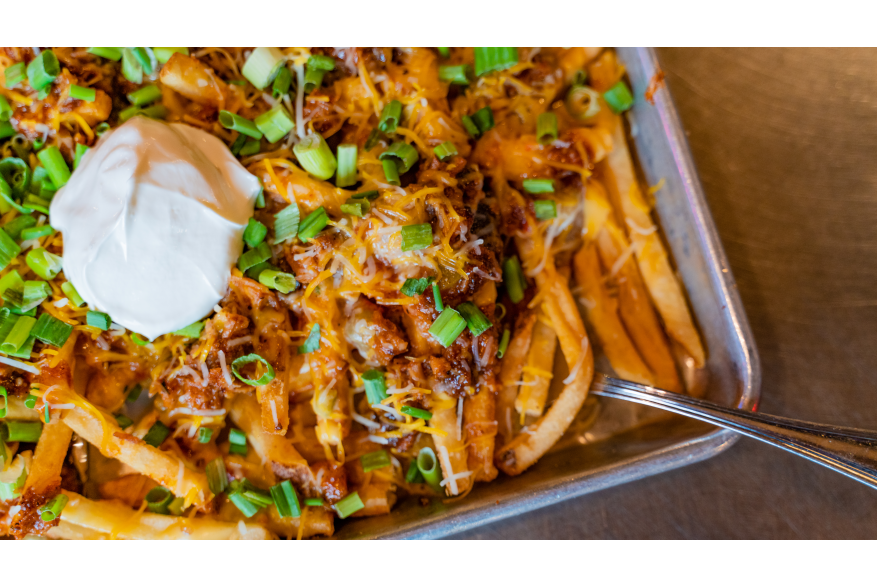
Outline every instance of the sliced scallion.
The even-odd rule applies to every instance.
[[[38,511],[41,520],[45,522],[51,522],[60,517],[62,511],[67,504],[69,500],[68,496],[62,493],[55,496],[47,503],[39,508]]]
[[[262,132],[269,143],[275,143],[281,139],[294,129],[295,124],[283,105],[279,103],[270,110],[258,116],[254,121],[256,127]]]
[[[260,90],[264,90],[269,84],[277,73],[285,58],[282,52],[277,47],[256,47],[247,59],[241,71],[242,75],[254,86]]]
[[[394,143],[378,156],[381,161],[391,157],[398,159],[398,170],[401,175],[410,170],[414,164],[418,161],[419,155],[417,151],[414,147],[407,143],[399,141]]]
[[[109,330],[111,326],[112,321],[109,315],[105,313],[97,311],[87,311],[86,318],[87,325],[95,327],[103,331]]]
[[[444,347],[449,347],[465,329],[467,325],[466,320],[455,310],[451,308],[445,308],[430,328],[429,333]]]
[[[490,328],[492,324],[478,307],[473,302],[465,302],[457,306],[457,310],[465,320],[473,336],[478,336]]]
[[[54,185],[59,189],[65,185],[70,178],[71,172],[58,147],[53,145],[42,150],[36,155],[46,170]]]
[[[518,50],[517,47],[474,47],[475,61],[475,75],[479,76],[492,71],[499,71],[507,69],[515,65],[519,62]]]
[[[179,336],[190,338],[199,338],[205,326],[205,321],[197,321],[183,328],[176,330],[172,334]]]
[[[243,238],[244,241],[249,247],[254,248],[261,244],[265,239],[268,230],[266,226],[254,218],[250,218],[244,231]]]
[[[152,47],[153,52],[157,61],[163,64],[168,62],[174,53],[179,53],[187,56],[189,55],[189,51],[188,47]]]
[[[391,465],[389,454],[384,450],[378,450],[373,452],[364,454],[360,457],[360,462],[362,466],[363,472],[369,472],[373,470],[383,468]]]
[[[554,192],[554,179],[539,178],[523,179],[523,187],[526,192],[533,194],[550,193]]]
[[[340,206],[341,212],[362,218],[370,209],[370,205],[368,201],[364,199],[349,198],[345,203]]]
[[[114,61],[119,61],[122,57],[122,53],[119,47],[88,47],[87,52],[94,55]]]
[[[400,412],[407,415],[425,420],[430,420],[433,416],[432,412],[411,406],[405,405],[400,408]]]
[[[275,378],[275,370],[269,362],[258,354],[252,353],[234,360],[231,365],[232,371],[237,378],[248,385],[257,386],[267,385]],[[255,363],[260,363],[263,367],[265,371],[259,378],[254,380],[246,377],[241,374],[240,369],[249,364]]]
[[[502,359],[508,347],[510,340],[510,331],[507,327],[503,332],[501,339],[496,356],[497,358]]]
[[[298,497],[294,487],[288,479],[272,487],[270,491],[276,509],[281,518],[292,517],[299,517],[301,514],[301,509]]]
[[[276,270],[267,269],[259,273],[258,281],[267,287],[276,290],[283,294],[287,294],[295,290],[298,285],[294,275]]]
[[[56,56],[52,50],[44,50],[33,60],[27,65],[27,75],[30,85],[34,90],[39,91],[48,88],[55,79],[60,73],[60,65]]]
[[[613,113],[618,114],[630,109],[634,103],[634,99],[626,83],[622,80],[613,85],[610,89],[603,93],[603,98]]]
[[[238,261],[238,269],[243,272],[252,267],[258,264],[266,261],[270,259],[272,255],[271,250],[267,243],[263,242],[256,247],[242,254]]]
[[[458,65],[445,65],[439,66],[439,79],[457,85],[467,85],[470,83],[472,75],[472,68],[467,64],[462,64]]]
[[[4,72],[5,78],[5,86],[7,89],[11,89],[27,79],[26,66],[25,62],[19,62],[5,68]]]
[[[423,294],[423,293],[430,285],[434,281],[435,277],[426,277],[422,278],[407,278],[400,290],[401,294],[411,297]]]
[[[397,162],[396,158],[387,158],[382,161],[382,165],[385,176],[386,183],[395,186],[400,186],[401,184]]]
[[[147,85],[127,95],[127,97],[130,103],[139,106],[143,106],[154,102],[162,97],[162,91],[157,85]]]
[[[158,448],[170,434],[170,429],[160,421],[156,421],[142,439],[146,444]]]
[[[222,458],[218,457],[207,464],[205,471],[207,476],[209,489],[213,494],[218,495],[222,493],[228,486],[228,479],[226,467]]]
[[[344,519],[365,507],[357,491],[349,494],[339,501],[334,506],[335,510],[340,518]]]
[[[444,306],[443,301],[441,295],[441,291],[438,283],[432,283],[432,289],[435,307],[438,312],[442,312],[444,310]]]
[[[517,256],[512,256],[505,259],[503,266],[503,280],[507,294],[513,303],[517,303],[523,300],[526,284],[520,263]]]
[[[324,207],[320,206],[306,217],[299,225],[298,236],[301,241],[306,242],[317,236],[328,224],[328,215]]]
[[[226,110],[222,110],[219,115],[219,122],[224,128],[237,131],[254,139],[261,139],[263,135],[261,131],[256,127],[255,123],[239,115],[230,112]]]
[[[319,133],[312,133],[303,139],[292,148],[296,157],[303,168],[316,178],[323,180],[329,179],[335,172],[337,165],[336,159],[327,143]]]
[[[459,154],[457,148],[453,143],[447,141],[437,146],[433,150],[435,154],[441,161],[445,161]]]
[[[40,277],[48,281],[54,279],[63,267],[62,257],[49,253],[46,249],[40,247],[29,251],[25,258],[27,265]],[[2,235],[0,235],[0,249],[2,249]]]
[[[434,450],[429,447],[424,447],[419,451],[416,461],[417,467],[424,479],[431,488],[438,493],[444,493],[441,486],[442,474]]]
[[[307,354],[319,350],[321,339],[321,331],[319,323],[315,323],[311,328],[308,336],[302,345],[298,347],[299,354]]]
[[[275,231],[274,242],[280,243],[296,236],[299,227],[300,217],[299,207],[293,201],[290,205],[275,214],[274,231]]]
[[[557,217],[557,208],[555,200],[537,200],[533,202],[535,215],[537,219],[543,220],[548,219],[552,219]]]
[[[537,117],[537,138],[541,144],[549,144],[558,138],[558,122],[556,114],[552,112],[544,112]]]
[[[383,108],[380,120],[378,126],[381,132],[388,134],[394,134],[398,125],[401,120],[402,104],[397,100],[392,100]]]
[[[432,226],[427,223],[412,225],[406,225],[402,227],[401,232],[402,241],[401,250],[404,252],[424,249],[432,245],[433,237]]]
[[[380,371],[372,369],[363,373],[361,377],[364,383],[367,399],[370,405],[379,404],[388,397],[386,393],[387,388],[384,373]]]
[[[61,285],[62,292],[66,295],[68,299],[74,306],[79,307],[85,304],[84,300],[82,298],[78,293],[73,284],[69,282],[66,282]]]
[[[336,187],[343,188],[354,185],[357,181],[357,146],[354,144],[340,144],[337,149],[337,160]]]

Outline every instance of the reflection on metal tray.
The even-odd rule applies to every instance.
[[[574,497],[693,463],[714,456],[734,443],[735,436],[729,432],[630,403],[592,398],[587,402],[575,424],[555,448],[524,474],[513,478],[501,476],[490,484],[478,484],[465,499],[423,502],[416,498],[403,499],[389,516],[350,520],[339,524],[335,538],[437,538]],[[761,373],[754,344],[727,262],[705,202],[673,103],[665,87],[656,93],[654,106],[641,98],[658,66],[654,52],[647,48],[623,48],[618,51],[638,100],[629,115],[631,135],[641,170],[650,186],[665,181],[656,203],[658,219],[690,299],[709,353],[705,376],[699,377],[694,393],[728,405],[751,408],[757,403]],[[597,369],[607,373],[607,364],[597,359]]]

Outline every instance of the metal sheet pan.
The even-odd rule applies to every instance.
[[[480,484],[464,499],[447,503],[432,499],[426,506],[417,497],[401,501],[389,516],[349,520],[340,524],[335,538],[438,538],[578,496],[677,468],[717,455],[735,442],[736,435],[698,422],[664,414],[624,402],[601,399],[591,404],[597,410],[595,424],[585,433],[570,432],[555,449],[519,477],[500,477],[491,484]],[[633,146],[646,181],[650,186],[665,181],[657,197],[658,219],[687,292],[708,350],[706,397],[715,401],[745,408],[755,408],[759,394],[760,366],[754,343],[730,269],[706,204],[673,102],[666,87],[656,93],[653,106],[642,99],[643,93],[659,68],[654,52],[648,48],[618,48],[619,55],[625,66],[637,100],[629,117]]]

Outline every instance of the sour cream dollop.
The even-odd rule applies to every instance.
[[[184,327],[204,317],[226,293],[232,266],[243,251],[242,234],[253,210],[260,186],[258,179],[246,171],[219,139],[199,129],[180,124],[167,124],[138,115],[101,138],[95,147],[86,153],[68,183],[55,195],[50,208],[50,224],[64,235],[64,273],[88,305],[108,313],[113,321],[150,339]]]

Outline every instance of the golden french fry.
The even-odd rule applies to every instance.
[[[269,539],[274,537],[264,526],[246,522],[228,522],[196,517],[181,517],[144,512],[139,513],[117,502],[111,501],[93,501],[73,492],[63,491],[69,500],[61,514],[61,520],[87,530],[104,534],[111,538],[150,540],[173,540],[192,539],[211,540],[234,539]]]
[[[357,492],[365,507],[352,514],[351,517],[364,517],[388,514],[396,500],[396,495],[393,484],[384,480],[371,479],[373,480],[367,485],[357,488]]]
[[[437,434],[432,434],[432,438],[436,448],[436,454],[442,469],[444,479],[449,480],[445,487],[446,492],[451,496],[458,495],[464,493],[472,481],[471,477],[457,477],[468,470],[468,454],[466,450],[461,426],[458,428],[458,401],[442,392],[433,391],[433,397],[438,407],[433,407],[433,415],[429,426],[445,433],[445,435]]]
[[[681,344],[694,359],[697,367],[705,365],[705,353],[698,332],[694,325],[682,287],[670,264],[668,256],[650,214],[650,208],[643,197],[636,179],[631,158],[619,118],[613,134],[613,149],[605,159],[606,167],[607,186],[624,217],[629,238],[636,246],[635,254],[641,274],[656,307],[664,322],[669,336]]]
[[[501,387],[497,401],[496,412],[500,434],[504,443],[510,442],[514,435],[513,415],[518,386],[517,383],[521,378],[523,367],[526,363],[528,350],[531,342],[533,329],[536,321],[536,314],[529,312],[520,315],[515,326],[514,332],[501,363],[500,381]]]
[[[586,243],[576,254],[574,258],[575,276],[585,302],[588,320],[595,332],[603,350],[613,368],[621,378],[649,385],[654,385],[653,375],[643,361],[619,318],[616,301],[612,299],[604,289],[597,250],[595,243]]]
[[[268,515],[258,518],[272,533],[284,538],[297,538],[301,529],[301,538],[308,538],[316,535],[330,537],[334,532],[334,515],[332,511],[321,507],[308,507],[304,506],[302,515],[298,517],[291,517],[281,518],[274,507],[267,508]]]
[[[31,466],[24,489],[24,491],[30,490],[41,493],[53,486],[59,485],[61,480],[61,471],[69,446],[72,436],[72,431],[59,420],[52,420],[49,424],[45,424],[37,444]]]
[[[491,380],[479,382],[478,391],[475,395],[464,399],[463,408],[463,418],[466,438],[468,442],[468,458],[467,465],[468,469],[475,472],[474,481],[489,481],[494,479],[498,473],[493,463],[496,436],[497,432],[496,409],[497,382],[493,377]]]
[[[521,384],[515,402],[515,408],[522,417],[527,416],[538,417],[542,415],[553,375],[554,358],[557,344],[557,337],[552,327],[541,320],[537,320],[533,328],[532,341],[527,356],[526,364],[523,368]]]

